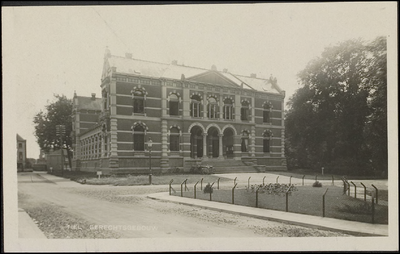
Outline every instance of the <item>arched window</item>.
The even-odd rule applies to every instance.
[[[248,121],[249,119],[249,103],[248,101],[244,101],[242,102],[241,113],[241,120],[244,121]]]
[[[135,90],[137,91],[133,91],[133,113],[144,113],[144,92],[140,90]]]
[[[169,114],[172,115],[179,115],[179,97],[175,94],[171,94],[169,97]]]
[[[199,95],[193,95],[191,98],[191,116],[194,117],[200,117],[201,109],[201,99]]]
[[[178,128],[174,127],[170,129],[170,151],[179,151],[180,137],[180,133]]]
[[[133,130],[134,150],[137,151],[144,151],[144,149],[145,141],[144,143],[145,137],[144,139],[145,134],[144,132],[145,130],[143,126],[141,125],[137,125]]]
[[[242,135],[241,144],[241,151],[244,152],[248,152],[249,135],[250,134],[246,131],[244,131]]]
[[[230,120],[228,119],[233,119],[233,104],[231,99],[230,98],[226,98],[224,101],[224,119]]]
[[[270,151],[270,140],[272,136],[272,132],[268,130],[266,130],[265,132],[264,130],[263,139],[263,152],[265,153],[269,153]]]
[[[208,100],[208,118],[213,118],[211,119],[218,118],[218,105],[216,99],[214,97],[210,97]]]
[[[271,103],[264,103],[263,108],[263,122],[265,123],[269,123],[271,122],[270,115],[270,114],[272,107]]]

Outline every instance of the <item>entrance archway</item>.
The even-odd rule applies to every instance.
[[[219,155],[219,135],[218,137],[219,132],[217,128],[213,127],[210,127],[207,133],[207,143],[208,157],[213,158],[217,158]]]
[[[203,157],[203,132],[202,128],[198,126],[195,126],[191,129],[190,134],[191,132],[190,141],[190,154],[191,158],[199,158]]]
[[[234,156],[234,152],[233,154],[234,148],[233,149],[234,143],[234,134],[232,129],[228,128],[226,128],[223,133],[223,140],[224,156],[226,156],[226,158],[233,158]]]

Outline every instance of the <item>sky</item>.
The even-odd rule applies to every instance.
[[[296,77],[297,73],[306,67],[308,62],[322,53],[325,48],[346,40],[360,38],[368,41],[380,36],[386,36],[389,40],[397,38],[397,3],[379,2],[355,3],[301,3],[281,4],[277,3],[200,5],[97,6],[25,7],[2,7],[3,114],[4,135],[3,146],[9,147],[8,143],[15,144],[15,137],[17,133],[27,141],[27,158],[38,158],[39,150],[34,133],[33,117],[50,102],[54,101],[54,94],[63,94],[72,99],[75,90],[79,96],[90,96],[92,92],[100,96],[100,82],[105,49],[108,47],[113,55],[124,56],[126,52],[132,53],[134,58],[165,63],[177,60],[178,64],[206,68],[216,65],[218,70],[227,68],[229,72],[244,75],[255,73],[259,77],[267,78],[271,75],[277,78],[279,87],[286,91],[285,103],[299,86]]]

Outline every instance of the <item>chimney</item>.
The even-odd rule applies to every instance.
[[[177,65],[177,60],[174,60],[170,63],[173,65]]]
[[[223,73],[227,73],[228,71],[228,69],[224,68],[223,71]]]
[[[216,71],[217,71],[217,67],[214,65],[212,65],[211,68],[211,70]]]
[[[91,99],[94,100],[96,99],[96,93],[92,93],[91,95]]]
[[[132,53],[125,53],[125,57],[131,59],[132,59]]]
[[[252,78],[256,78],[256,74],[255,73],[251,73],[250,76]]]

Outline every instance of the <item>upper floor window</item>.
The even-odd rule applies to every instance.
[[[270,116],[272,107],[271,103],[266,103],[268,102],[264,103],[263,108],[263,122],[265,123],[269,123],[271,122],[271,118]]]
[[[224,119],[230,120],[228,119],[233,119],[233,103],[231,99],[230,98],[226,98],[224,101]]]
[[[249,119],[249,103],[248,101],[244,101],[242,102],[241,113],[241,120],[246,121],[250,120]]]
[[[145,141],[144,143],[145,137],[145,130],[143,126],[141,125],[137,125],[133,130],[134,133],[133,134],[134,150],[137,151],[144,151],[144,149]]]
[[[144,109],[145,95],[143,91],[137,90],[133,92],[133,113],[144,113]]]
[[[22,143],[17,144],[19,145],[19,148],[22,148]]]
[[[169,97],[169,114],[172,115],[179,115],[179,97],[175,94],[171,94]]]
[[[191,116],[194,117],[200,117],[201,109],[201,99],[199,95],[193,95],[191,98]]]
[[[210,97],[208,100],[208,118],[218,118],[218,105],[216,99],[214,97]]]
[[[170,151],[179,151],[179,147],[180,141],[179,142],[180,137],[180,133],[178,128],[174,127],[170,129]]]

